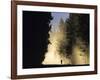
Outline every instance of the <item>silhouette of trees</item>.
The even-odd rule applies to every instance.
[[[23,68],[27,68],[40,67],[42,62],[44,58],[44,55],[47,50],[47,46],[49,42],[48,39],[49,35],[48,33],[50,29],[51,28],[49,24],[50,22],[51,19],[52,21],[52,17],[50,12],[44,12],[28,11],[23,11]]]
[[[48,40],[49,36],[49,32],[51,28],[50,24],[49,24],[52,19],[51,12],[44,12],[28,11],[23,11],[23,68],[37,68],[42,66],[42,61],[44,60],[44,56],[47,50],[47,47],[49,42]],[[83,40],[83,41],[87,43],[88,46],[89,44],[89,15],[87,14],[80,14],[70,13],[69,19],[68,19],[64,22],[61,18],[60,22],[60,26],[59,24],[60,30],[64,30],[66,31],[62,31],[64,35],[66,34],[66,36],[63,36],[67,38],[65,40],[62,45],[61,43],[60,49],[61,48],[60,52],[65,52],[66,50],[66,54],[70,55],[72,52],[72,48],[75,43],[78,37],[79,38]],[[66,28],[64,29],[61,28]],[[66,40],[66,44],[65,42]],[[61,62],[62,64],[62,61]]]
[[[60,35],[60,39],[61,38],[59,42],[59,51],[61,54],[65,54],[66,52],[67,39],[66,38],[67,34],[66,36],[66,28],[65,23],[61,17],[59,24],[59,30],[58,35]]]
[[[67,36],[67,39],[70,39],[68,40],[69,46],[68,44],[66,50],[67,48],[66,52],[67,50],[67,53],[71,54],[72,53],[71,50],[72,52],[72,47],[75,43],[77,38],[81,39],[82,40],[86,43],[87,47],[89,44],[89,14],[80,14],[70,13],[70,16],[68,20],[66,20],[67,34],[66,32]]]

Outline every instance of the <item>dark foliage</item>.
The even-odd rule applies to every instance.
[[[45,52],[47,51],[47,46],[49,42],[48,39],[49,35],[48,33],[50,29],[50,26],[49,25],[51,18],[52,20],[51,13],[47,12],[39,12],[27,11],[23,11],[23,68],[29,68],[40,67],[42,60],[43,62]]]
[[[89,14],[79,14],[71,13],[69,18],[70,19],[66,20],[67,34],[66,32],[67,36],[68,34],[67,39],[69,39],[69,46],[68,44],[66,50],[67,48],[66,52],[67,50],[67,53],[71,54],[72,53],[71,50],[72,52],[72,47],[75,43],[77,39],[78,38],[79,38],[85,42],[88,47],[89,43]]]

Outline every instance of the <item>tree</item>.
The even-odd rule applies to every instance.
[[[71,50],[72,52],[72,48],[75,43],[77,39],[78,38],[82,40],[86,43],[87,43],[88,46],[89,44],[89,15],[87,14],[80,14],[70,13],[70,16],[68,20],[66,20],[67,33],[66,31],[67,37],[65,38],[69,39],[69,46],[68,44],[66,50],[67,48],[67,53],[72,54]]]
[[[28,11],[23,11],[23,68],[30,68],[37,67],[41,67],[42,64],[41,64],[44,59],[44,55],[47,50],[47,46],[49,42],[48,40],[49,36],[49,33],[48,33],[50,29],[50,28],[49,24],[51,19],[52,19],[51,13],[49,12],[44,12]]]
[[[59,31],[58,35],[60,35],[59,46],[59,51],[61,54],[65,54],[66,52],[66,46],[68,43],[67,42],[66,35],[67,37],[66,32],[66,28],[65,23],[61,17],[59,24]]]

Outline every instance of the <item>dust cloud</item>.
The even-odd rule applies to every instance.
[[[61,19],[59,26],[57,29],[58,30],[52,31],[49,32],[50,38],[49,37],[50,44],[48,46],[48,52],[46,53],[44,61],[43,60],[42,64],[59,64],[57,65],[62,64],[71,64],[71,61],[69,56],[67,56],[66,49],[67,48],[65,48],[68,43],[67,42],[66,36],[67,37],[66,33],[66,29],[64,21]]]

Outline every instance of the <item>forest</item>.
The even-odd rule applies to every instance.
[[[51,31],[52,26],[50,23],[53,18],[51,14],[51,12],[45,12],[27,11],[23,11],[23,68],[34,68],[45,67],[58,66],[58,67],[64,64],[65,66],[70,65],[85,65],[89,64],[89,14],[83,14],[69,13],[69,18],[64,21],[61,17],[59,24],[59,30],[55,32]],[[80,53],[80,50],[82,54],[78,54],[83,57],[79,58],[81,57],[77,57],[77,53]],[[84,61],[81,60],[81,58],[84,58]],[[79,52],[76,51],[78,50]],[[85,58],[84,56],[85,54]]]

